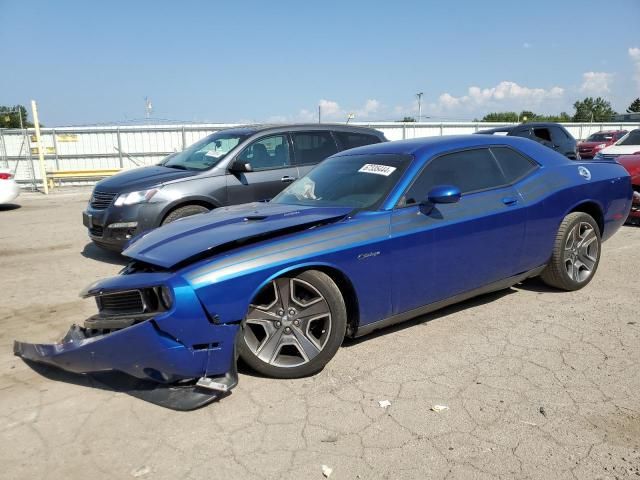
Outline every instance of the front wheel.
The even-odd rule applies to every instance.
[[[342,296],[335,282],[326,273],[310,270],[295,275],[277,278],[271,282],[260,291],[250,306],[243,324],[243,330],[239,343],[239,352],[242,359],[252,368],[265,375],[278,378],[296,378],[311,375],[321,370],[336,353],[344,338],[347,322],[346,307]]]
[[[590,215],[582,212],[573,212],[566,216],[562,222],[557,234],[551,259],[541,275],[542,280],[549,285],[563,290],[572,291],[580,289],[587,285],[593,277],[598,267],[601,251],[601,239],[598,225]]]
[[[205,213],[209,212],[209,209],[201,205],[185,205],[187,206],[180,207],[170,212],[164,219],[160,225],[165,225],[179,219],[198,214]]]

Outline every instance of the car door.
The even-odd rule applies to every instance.
[[[292,132],[291,136],[295,160],[300,176],[304,176],[317,164],[328,157],[338,152],[338,148],[334,139],[330,131],[324,130],[316,130],[312,131],[304,131]]]
[[[249,164],[251,171],[238,171],[231,166],[226,176],[228,204],[236,204],[270,200],[299,176],[297,168],[291,161],[292,156],[289,139],[287,133],[280,133],[260,138],[250,144],[235,157],[234,164]]]
[[[392,289],[394,315],[482,287],[518,273],[526,222],[526,211],[521,204],[519,193],[508,183],[495,158],[488,148],[464,150],[439,156],[429,162],[403,196],[392,215],[391,232],[393,246]],[[455,185],[463,192],[460,200],[456,203],[427,206],[421,204],[433,187],[439,185]]]

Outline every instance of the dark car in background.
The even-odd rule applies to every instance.
[[[573,136],[561,125],[556,123],[542,122],[528,123],[502,127],[479,131],[478,134],[486,134],[516,136],[530,139],[542,144],[564,155],[570,159],[575,160],[580,158],[577,147],[577,143]]]
[[[220,130],[204,138],[182,151],[170,155],[158,165],[128,170],[97,183],[82,218],[92,242],[101,247],[120,252],[130,239],[137,235],[181,218],[209,211],[222,206],[269,200],[298,178],[303,176],[322,160],[340,151],[386,141],[382,133],[374,129],[345,125],[309,124],[308,125],[250,126]]]
[[[579,154],[582,159],[592,159],[601,150],[613,144],[629,132],[626,130],[610,130],[608,131],[600,131],[592,134],[585,140],[578,143],[578,150]]]

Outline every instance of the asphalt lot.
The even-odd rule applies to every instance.
[[[19,208],[0,210],[0,476],[5,479],[103,478],[196,479],[268,478],[323,479],[322,464],[333,469],[330,479],[410,478],[433,479],[449,478],[586,479],[640,478],[640,317],[636,311],[640,298],[640,228],[625,227],[605,245],[597,276],[584,291],[558,294],[534,280],[500,293],[487,295],[344,345],[324,372],[307,379],[281,381],[258,377],[245,370],[231,396],[195,412],[173,412],[97,385],[88,380],[54,372],[48,378],[34,371],[12,354],[13,339],[43,342],[58,340],[70,325],[94,313],[94,303],[77,298],[78,291],[91,281],[117,273],[124,261],[120,256],[103,252],[89,245],[80,217],[90,190],[62,190],[52,195],[22,194]],[[431,410],[435,404],[449,407],[438,413]],[[392,404],[384,409],[378,404],[385,399]]]

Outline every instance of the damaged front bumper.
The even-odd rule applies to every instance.
[[[14,353],[28,361],[52,366],[78,374],[95,374],[107,372],[118,372],[138,380],[124,383],[150,395],[147,400],[175,409],[186,410],[197,408],[226,394],[237,384],[235,345],[240,323],[216,324],[203,308],[192,288],[176,277],[152,273],[119,276],[96,283],[83,292],[83,296],[96,296],[99,308],[103,309],[99,314],[86,320],[85,326],[73,325],[61,341],[53,344],[38,344],[15,341]],[[148,291],[163,287],[172,291],[172,304],[163,310],[149,299]],[[122,312],[123,305],[130,310],[136,308],[159,311],[138,311]],[[140,292],[140,305],[136,304],[137,294],[130,292]],[[109,295],[109,301],[103,301]]]

